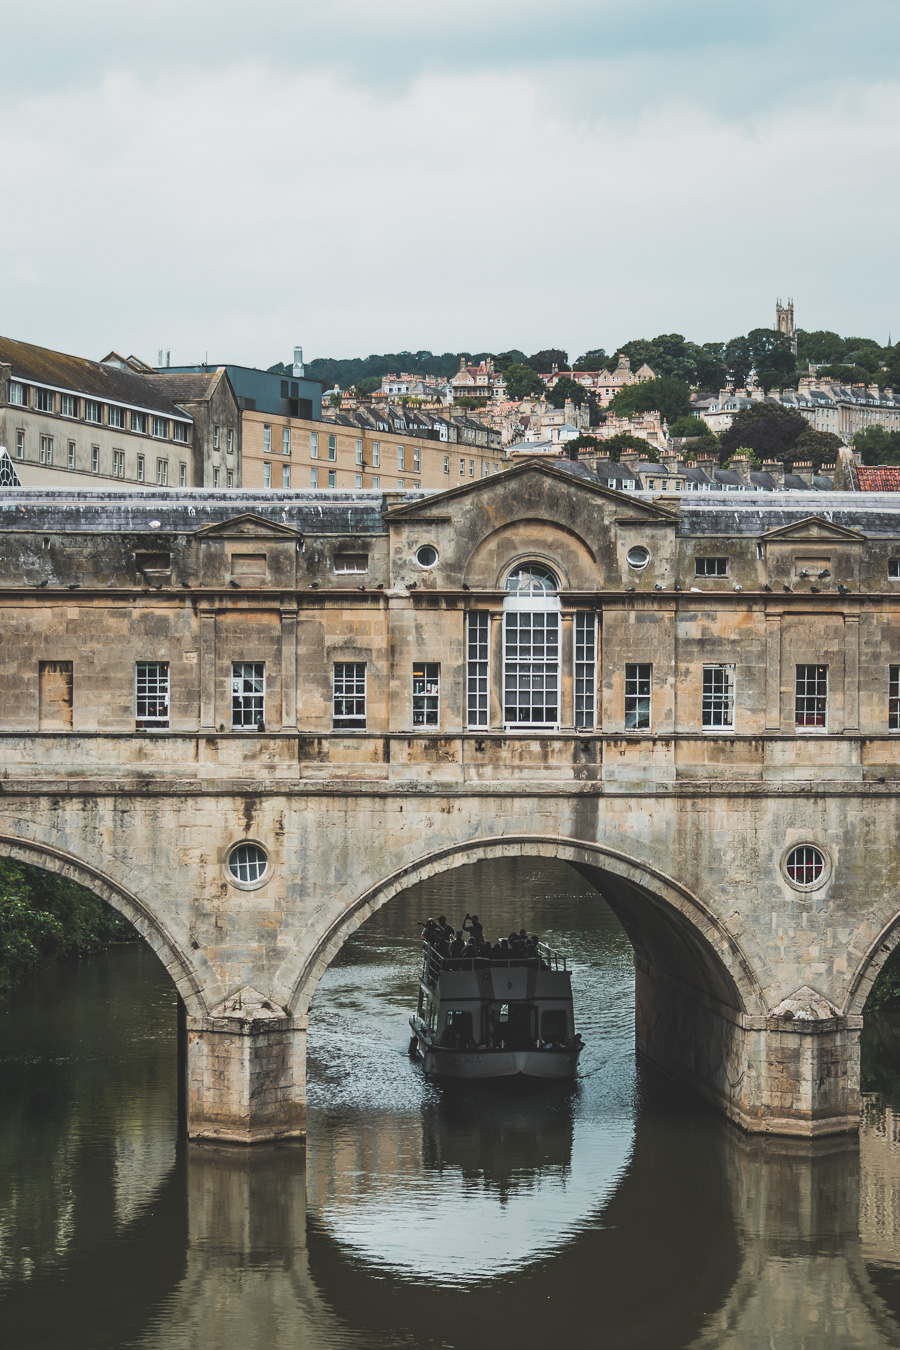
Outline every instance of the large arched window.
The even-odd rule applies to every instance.
[[[560,606],[558,577],[547,567],[537,562],[527,562],[516,567],[507,577],[503,619],[503,716],[506,727],[552,729],[558,728],[560,721]]]

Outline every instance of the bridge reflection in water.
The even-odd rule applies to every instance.
[[[515,901],[492,902],[499,927],[520,918],[558,941],[571,933],[581,990],[575,993],[589,1049],[576,1087],[519,1094],[462,1087],[451,1093],[425,1080],[405,1056],[406,1024],[417,968],[413,922],[423,896],[409,896],[380,912],[354,939],[322,985],[312,1017],[310,1144],[240,1149],[188,1146],[176,1140],[175,1015],[167,978],[147,951],[131,947],[54,973],[29,987],[0,1022],[0,1324],[4,1346],[224,1350],[238,1343],[368,1350],[399,1346],[493,1347],[497,1341],[601,1343],[642,1350],[786,1350],[900,1346],[900,1121],[879,1098],[868,1099],[861,1141],[796,1142],[743,1136],[632,1059],[628,943],[582,883],[539,869],[507,878]]]

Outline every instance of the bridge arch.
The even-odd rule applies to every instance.
[[[743,1014],[765,1016],[768,1010],[762,989],[736,938],[699,897],[660,870],[606,845],[569,838],[522,834],[473,839],[452,844],[405,865],[374,883],[334,919],[292,980],[284,980],[292,990],[288,1006],[295,1015],[306,1016],[319,981],[351,934],[393,897],[438,874],[477,862],[512,857],[543,857],[570,863],[595,886],[622,924],[634,948],[638,965],[658,971],[677,985],[694,990],[727,1009],[739,1019]]]
[[[842,1009],[842,1015],[848,1016],[862,1015],[864,1007],[875,981],[891,954],[900,942],[900,911],[885,924],[866,950],[853,973],[848,994]]]
[[[192,953],[194,959],[189,959],[183,948],[157,914],[132,891],[94,866],[51,844],[0,833],[0,856],[42,869],[78,883],[106,902],[129,921],[159,957],[172,979],[189,1013],[201,1014],[209,1011],[203,988],[216,987],[218,983],[211,969],[206,986],[200,979],[200,969],[209,963],[201,950]]]

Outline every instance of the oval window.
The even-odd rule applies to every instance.
[[[232,849],[228,857],[228,870],[234,880],[245,885],[257,882],[264,876],[268,866],[268,858],[263,848],[254,843],[240,843]]]
[[[417,551],[415,556],[418,564],[424,568],[431,568],[438,562],[438,551],[431,545],[423,545]]]
[[[813,888],[823,880],[826,868],[826,859],[819,849],[810,845],[803,845],[792,848],[785,859],[784,868],[789,881],[796,887]]]
[[[650,559],[650,554],[648,548],[638,545],[630,548],[627,554],[627,561],[629,566],[635,569],[642,569],[647,565]]]
[[[558,578],[550,569],[540,563],[528,563],[515,568],[509,575],[506,582],[506,591],[514,593],[556,593],[559,588]]]

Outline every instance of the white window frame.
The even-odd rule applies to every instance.
[[[316,432],[310,432],[310,457],[317,460],[319,456],[319,434]]]
[[[132,411],[131,416],[131,430],[140,434],[145,434],[146,428],[146,418],[144,413],[140,412]]]
[[[154,727],[158,729],[165,729],[169,727],[170,719],[170,670],[168,661],[136,661],[135,666],[135,721],[138,728]]]
[[[154,415],[152,419],[152,434],[155,438],[162,439],[168,439],[168,430],[167,419]]]
[[[707,578],[725,578],[728,574],[728,556],[711,556],[695,557],[695,576]]]
[[[179,467],[179,483],[182,488],[187,487],[187,468],[186,464],[182,462]]]
[[[25,440],[25,433],[24,429],[16,429],[16,460],[24,460]]]
[[[271,463],[267,461],[263,465],[263,489],[271,489]]]
[[[85,399],[84,404],[84,420],[89,423],[96,425],[102,425],[102,406],[100,402],[96,400]]]
[[[336,434],[328,433],[328,460],[332,462],[336,462],[337,455]]]
[[[413,665],[412,688],[412,721],[413,729],[440,728],[440,682],[441,670],[439,662],[417,662]]]
[[[53,436],[41,434],[40,438],[39,455],[41,465],[53,466]]]
[[[328,470],[328,488],[333,490],[336,486],[336,470]]]
[[[709,662],[702,666],[701,717],[702,730],[706,733],[721,734],[735,730],[736,684],[736,669],[734,663],[719,663]],[[724,686],[718,677],[724,676]]]
[[[363,438],[356,438],[355,443],[355,463],[360,466],[364,464],[363,449]]]
[[[55,394],[51,390],[35,387],[34,392],[34,404],[35,410],[48,413],[55,413]]]
[[[798,663],[795,667],[794,706],[794,725],[797,732],[803,734],[828,732],[828,699],[829,669],[828,664],[818,663]],[[812,723],[800,720],[801,717],[818,716],[818,708],[807,707],[807,700],[813,700],[824,705],[821,712],[822,719],[821,723]],[[816,690],[814,694],[809,694],[810,682],[809,671],[824,672],[824,675],[818,675],[812,677]],[[824,695],[818,692],[819,683],[824,684]],[[805,704],[801,710],[801,699]]]
[[[282,428],[282,454],[288,456],[291,454],[291,432],[290,428],[286,426]]]
[[[597,616],[595,611],[579,611],[574,614],[573,629],[573,676],[574,726],[579,730],[588,730],[596,728],[597,713]]]
[[[165,458],[157,458],[157,486],[168,486],[168,460]]]
[[[312,466],[310,472],[310,485],[312,489],[318,489],[318,466]]]
[[[76,443],[70,440],[67,444],[67,465],[70,469],[74,469],[76,465]]]
[[[367,662],[333,662],[332,701],[332,724],[334,730],[351,731],[367,730]]]
[[[380,468],[380,441],[372,441],[372,464],[373,468]]]
[[[91,449],[92,463],[92,472],[95,474],[99,474],[100,470],[100,447],[97,445],[92,445]]]
[[[74,418],[76,415],[76,401],[74,396],[70,394],[61,394],[60,399],[60,415],[65,417]]]
[[[397,445],[397,464],[398,472],[405,472],[405,447],[402,445]]]
[[[231,724],[232,730],[258,729],[260,719],[265,726],[266,702],[266,675],[265,662],[254,662],[238,661],[231,664]]]
[[[282,489],[290,489],[290,474],[291,470],[289,464],[282,464]]]
[[[214,467],[213,472],[213,488],[218,489],[220,485],[220,471],[218,467]]]
[[[125,423],[124,409],[109,405],[107,411],[107,417],[108,425],[113,428],[124,429]]]
[[[213,448],[218,450],[220,442],[220,428],[218,424],[214,424],[213,441]]]
[[[145,456],[142,454],[137,454],[137,481],[142,484],[145,480]]]
[[[234,428],[228,427],[226,434],[226,453],[233,453],[234,449]]]
[[[173,425],[173,438],[176,443],[183,444],[188,444],[188,429],[187,425],[176,421]]]
[[[413,473],[421,473],[421,447],[413,445]]]
[[[450,455],[444,455],[443,460],[443,469],[444,473],[449,475],[450,471]]]
[[[624,705],[624,730],[629,731],[651,731],[652,725],[653,663],[639,662],[625,663]],[[646,720],[639,720],[645,716]],[[628,721],[631,714],[632,720]]]
[[[272,444],[271,429],[271,424],[263,424],[263,452],[267,454],[271,453]]]
[[[489,726],[491,689],[491,616],[487,610],[469,610],[466,615],[466,726],[470,729],[484,729]]]
[[[9,404],[17,406],[27,406],[27,386],[19,381],[11,381],[9,388]]]
[[[888,696],[888,730],[892,732],[900,732],[900,665],[892,663],[889,667]]]

